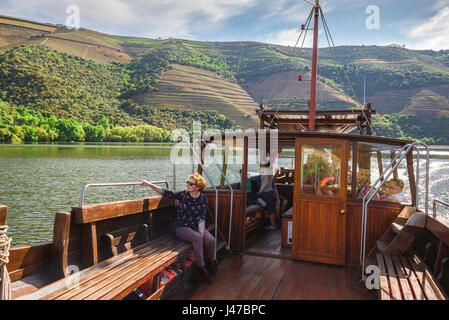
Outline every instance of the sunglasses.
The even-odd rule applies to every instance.
[[[190,181],[186,181],[186,184],[190,186],[194,186],[197,184],[195,183],[191,183]]]

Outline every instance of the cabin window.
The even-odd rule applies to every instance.
[[[341,179],[341,166],[342,150],[340,146],[305,145],[302,145],[301,152],[301,193],[329,197],[335,197],[340,193]]]
[[[221,188],[228,188],[227,179],[232,186],[233,190],[241,190],[241,171],[243,167],[243,139],[237,139],[233,145],[222,143],[223,144],[211,143],[208,145],[207,149],[203,150],[203,159],[205,167],[215,186]],[[211,155],[212,154],[219,165],[220,169],[217,166]],[[207,183],[207,188],[213,188],[209,181]],[[226,179],[223,177],[223,173],[226,177]]]
[[[368,143],[363,143],[359,142],[357,145],[357,178],[356,183],[357,199],[362,199],[371,186],[372,186],[388,167],[391,163],[395,155],[400,148],[396,146]],[[385,184],[374,197],[373,200],[387,201],[392,202],[407,203],[411,203],[411,197],[407,167],[405,158],[403,159],[398,167],[388,179]]]

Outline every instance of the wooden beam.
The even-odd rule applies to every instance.
[[[415,175],[413,165],[413,153],[407,153],[406,158],[407,167],[409,179],[410,188],[412,199],[412,206],[416,207],[417,203],[417,195],[416,186]]]
[[[82,232],[83,236],[81,241],[82,251],[82,265],[85,269],[85,267],[89,267],[98,263],[98,245],[97,241],[96,222],[91,222],[93,223],[88,223],[82,226]]]
[[[359,110],[338,109],[334,110],[318,110],[316,111],[316,115],[351,115],[363,116],[363,111]],[[301,115],[308,116],[309,113],[308,110],[302,110],[282,109],[264,109],[264,114],[271,115],[271,114],[286,115]],[[377,114],[376,110],[370,110],[369,113],[373,114]],[[369,112],[365,111],[364,111],[366,115]]]
[[[320,125],[333,124],[351,124],[356,125],[356,120],[354,119],[325,119],[315,118],[315,123]],[[308,119],[284,119],[276,117],[274,122],[275,122],[280,125],[283,124],[294,124],[298,123],[305,124],[305,126],[308,122]]]
[[[30,246],[19,246],[10,248],[10,252],[9,261],[7,268],[11,278],[12,283],[13,282],[22,278],[33,274],[37,272],[50,264],[51,258],[52,243],[46,243]]]
[[[396,157],[394,156],[396,156],[395,151],[392,151],[390,154],[390,155],[392,162],[392,166],[394,167],[396,163],[397,162],[392,160]],[[393,172],[393,177],[394,179],[398,179],[398,174],[397,167]]]
[[[352,160],[352,172],[351,191],[351,196],[353,199],[357,199],[357,162],[358,154],[357,150],[358,150],[356,141],[353,142],[353,147],[352,151],[353,155]]]
[[[264,110],[264,106],[261,102],[260,107],[259,114],[260,120],[260,124],[259,128],[262,129],[265,127],[264,122],[265,119],[264,118],[265,108]]]
[[[429,230],[431,232],[444,243],[448,246],[449,246],[449,223],[446,219],[442,218],[433,218],[433,217],[429,215],[426,219],[426,224],[425,228]]]
[[[66,212],[58,212],[55,217],[53,233],[52,258],[51,268],[54,275],[59,278],[70,276],[67,269],[68,263],[68,246],[69,242],[70,222],[71,214]]]
[[[134,214],[157,209],[172,206],[174,205],[173,200],[162,196],[151,196],[153,197],[132,200],[128,200],[116,202],[91,205],[72,207],[72,216],[74,223],[83,224],[97,221],[104,220],[127,215]]]
[[[7,206],[3,205],[0,204],[0,225],[6,225],[7,208]]]

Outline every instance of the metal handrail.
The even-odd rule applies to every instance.
[[[409,152],[414,149],[418,150],[418,161],[419,161],[419,150],[416,147],[419,143],[425,147],[427,152],[426,161],[426,187],[425,210],[426,215],[428,215],[429,178],[429,149],[428,145],[420,141],[417,141],[410,144],[405,145],[400,149],[398,153],[387,167],[385,171],[379,177],[363,198],[362,217],[361,243],[360,252],[360,258],[362,266],[362,280],[364,279],[365,273],[366,236],[367,220],[368,208],[368,204],[379,190],[383,186],[394,171]],[[419,169],[417,169],[417,185],[419,185]],[[417,202],[417,191],[414,198],[416,204]],[[416,166],[419,167],[419,162]],[[380,185],[376,185],[380,182]]]
[[[438,203],[443,205],[449,207],[449,203],[446,202],[438,199],[434,199],[433,202],[433,216],[435,219],[437,215],[436,208],[436,204]]]
[[[209,175],[203,165],[200,158],[195,151],[194,148],[188,139],[188,138],[185,137],[181,135],[177,139],[181,138],[181,142],[183,140],[189,145],[190,149],[201,167],[208,180],[211,184],[214,189],[216,194],[215,211],[215,250],[216,252],[217,244],[217,236],[218,224],[217,226],[218,218],[218,191]]]
[[[84,186],[81,192],[80,201],[80,206],[83,206],[84,198],[84,194],[87,189],[91,187],[105,187],[124,186],[133,186],[133,199],[134,197],[134,188],[136,185],[140,186],[141,182],[130,182],[128,183],[106,183],[88,184]],[[160,184],[164,183],[166,186],[168,190],[169,186],[169,185],[167,181],[154,181],[153,184]]]
[[[233,206],[233,189],[231,185],[231,184],[222,170],[215,157],[209,149],[209,153],[220,172],[222,176],[225,180],[231,191],[230,211],[229,225],[228,238],[228,242],[226,248],[228,250],[230,250],[230,246],[231,234],[232,226]],[[209,144],[203,139],[199,140],[204,143],[207,148]]]

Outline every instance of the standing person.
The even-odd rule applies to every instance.
[[[247,191],[246,189],[247,196],[246,205],[248,206],[253,205],[257,205],[260,203],[256,200],[258,199],[254,199],[252,189],[251,183],[252,183],[251,179],[247,177]],[[240,169],[241,180],[240,181],[241,186],[243,186],[243,182],[242,169]]]
[[[192,242],[194,252],[198,269],[198,274],[202,281],[208,284],[212,284],[212,279],[206,268],[203,253],[203,244],[205,244],[208,261],[209,272],[214,275],[217,273],[217,266],[215,246],[215,239],[205,227],[206,213],[208,206],[208,201],[206,196],[200,192],[206,187],[206,181],[198,172],[189,176],[187,182],[187,189],[182,191],[170,191],[159,187],[145,180],[140,181],[142,186],[149,186],[155,191],[163,196],[175,199],[181,200],[174,224],[175,232],[177,237],[183,240]]]
[[[257,195],[265,201],[267,205],[267,209],[269,216],[271,224],[264,229],[271,231],[277,229],[276,218],[276,208],[275,203],[278,197],[276,195],[273,186],[273,176],[270,170],[270,161],[260,164],[261,178],[261,187]]]

